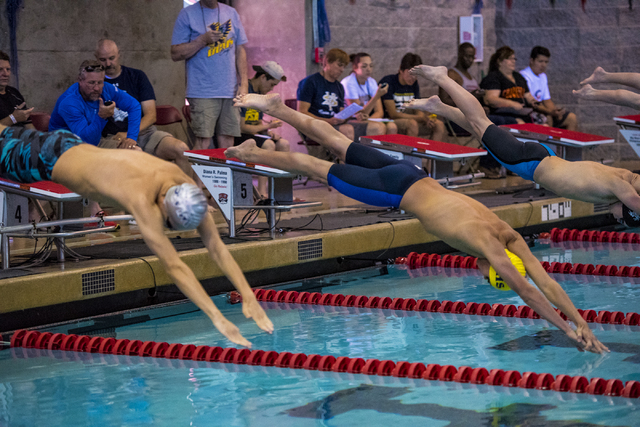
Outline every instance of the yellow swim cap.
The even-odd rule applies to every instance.
[[[490,266],[490,270],[489,281],[492,286],[497,289],[502,291],[506,291],[511,290],[510,288],[497,273],[493,267],[494,266]],[[518,256],[509,251],[510,250],[504,249],[509,258],[512,264],[513,264],[523,277],[526,277],[526,270],[522,261]]]

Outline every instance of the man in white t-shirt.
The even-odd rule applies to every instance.
[[[532,49],[528,67],[519,72],[527,81],[530,92],[539,104],[534,106],[535,111],[546,117],[546,121],[550,126],[575,131],[577,130],[577,118],[575,114],[567,111],[563,108],[557,107],[551,99],[549,90],[547,77],[545,72],[548,66],[550,58],[550,52],[547,48],[540,46],[536,46]]]

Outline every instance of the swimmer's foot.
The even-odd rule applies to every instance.
[[[416,76],[420,76],[425,78],[436,83],[440,79],[447,76],[447,68],[444,66],[435,66],[419,65],[410,69],[410,74]]]
[[[580,82],[581,85],[607,82],[607,75],[608,73],[601,67],[597,67],[592,74],[592,75]]]
[[[228,148],[224,153],[227,158],[236,158],[243,161],[248,162],[255,162],[255,153],[260,150],[253,139],[248,139],[240,145]]]
[[[442,114],[441,110],[441,106],[445,105],[437,95],[434,95],[429,98],[425,99],[414,99],[404,104],[404,108],[425,111],[437,114]]]
[[[278,93],[272,93],[267,95],[251,94],[239,95],[234,98],[234,106],[245,108],[253,108],[269,113],[281,106],[284,105]]]
[[[598,91],[589,84],[585,84],[583,87],[578,90],[573,90],[573,95],[579,98],[588,99],[592,98],[596,93]]]

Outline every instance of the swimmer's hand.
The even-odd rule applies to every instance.
[[[570,335],[569,336],[579,342],[583,346],[584,350],[599,354],[606,352],[611,352],[608,348],[597,339],[587,324],[576,327],[578,328],[574,331],[575,338]]]
[[[246,318],[252,318],[260,328],[266,332],[271,334],[274,330],[273,324],[267,316],[263,309],[259,304],[252,291],[246,295],[242,295],[242,299],[243,303],[242,310]]]
[[[228,339],[232,342],[239,345],[251,348],[251,343],[242,336],[237,326],[232,323],[223,316],[219,315],[214,318],[213,321],[214,326]]]

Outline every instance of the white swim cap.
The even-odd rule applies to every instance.
[[[165,196],[164,203],[167,215],[167,222],[170,228],[176,230],[187,230],[196,228],[199,225],[207,211],[207,201],[205,195],[196,185],[185,183],[171,187],[167,192]]]

